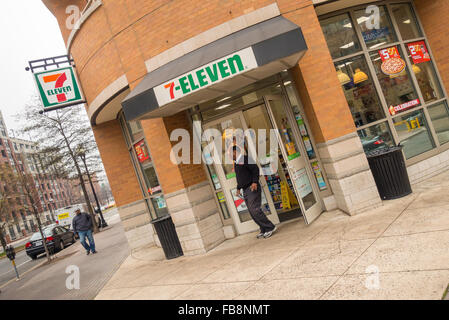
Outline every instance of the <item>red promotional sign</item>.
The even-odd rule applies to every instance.
[[[411,56],[414,64],[417,64],[429,61],[431,61],[431,59],[424,41],[417,41],[419,42],[415,42],[407,44],[408,49]]]
[[[389,111],[391,115],[395,115],[396,113],[404,111],[420,104],[419,99],[415,99],[408,102],[395,106],[390,106]]]
[[[143,162],[150,158],[149,155],[147,148],[146,148],[144,140],[140,140],[142,141],[137,142],[134,146],[135,151],[138,159],[141,164]]]
[[[399,53],[397,49],[397,47],[393,46],[395,47],[392,47],[380,50],[378,52],[383,62],[391,58],[401,58]]]

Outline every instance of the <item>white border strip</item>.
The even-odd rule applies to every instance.
[[[128,86],[128,81],[125,74],[118,78],[110,84],[99,94],[96,97],[92,102],[93,103],[88,104],[88,108],[87,112],[88,114],[89,120],[92,120],[92,117],[95,112],[111,97],[124,88]]]

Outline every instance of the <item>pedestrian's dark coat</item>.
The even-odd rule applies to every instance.
[[[73,229],[75,232],[82,231],[86,231],[92,229],[92,220],[89,214],[85,213],[81,213],[81,214],[75,216],[72,221],[72,225]]]

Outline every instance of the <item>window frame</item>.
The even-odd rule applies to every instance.
[[[426,35],[415,5],[412,0],[401,0],[389,1],[386,0],[361,4],[356,6],[348,7],[321,15],[317,18],[320,20],[340,15],[344,13],[348,13],[357,37],[360,44],[361,50],[346,56],[332,59],[333,63],[345,60],[360,55],[364,56],[370,72],[373,77],[372,81],[377,92],[380,102],[385,114],[385,118],[370,123],[356,128],[357,132],[383,122],[387,121],[393,141],[397,145],[400,141],[394,125],[393,118],[414,111],[423,110],[424,115],[435,147],[430,150],[406,160],[406,165],[409,166],[439,154],[449,149],[449,143],[440,144],[439,140],[429,113],[428,108],[436,104],[449,101],[447,92],[443,82]],[[408,69],[410,79],[420,101],[420,105],[411,109],[392,116],[389,112],[385,97],[383,91],[376,73],[374,65],[370,57],[370,53],[394,46],[399,47],[402,52],[404,60]],[[393,31],[396,35],[397,41],[380,46],[373,49],[368,48],[363,38],[360,27],[356,20],[355,11],[366,8],[369,4],[374,4],[378,6],[385,6],[388,15],[392,23]],[[418,41],[424,41],[431,58],[431,62],[434,69],[436,78],[441,88],[443,98],[427,102],[424,100],[421,89],[419,86],[416,76],[412,70],[412,63],[408,56],[408,48],[405,44]],[[421,32],[422,36],[416,38],[403,40],[395,17],[392,10],[392,5],[405,4],[409,4],[413,14],[416,19],[417,26]]]
[[[163,196],[166,203],[164,190],[160,184],[160,180],[155,165],[154,167],[153,159],[151,156],[151,152],[148,144],[145,135],[135,140],[133,138],[131,135],[129,126],[124,116],[123,111],[121,111],[118,116],[118,119],[127,148],[130,155],[131,161],[133,165],[134,171],[138,181],[142,194],[145,204],[150,215],[152,221],[156,219],[160,218],[157,214],[153,204],[152,199],[157,198]],[[146,187],[146,183],[143,170],[139,162],[134,148],[134,144],[143,140],[147,148],[151,158],[151,163],[154,169],[157,178],[161,187],[161,192],[153,195],[150,195]],[[143,128],[137,132],[143,132]],[[170,214],[167,207],[168,215]]]

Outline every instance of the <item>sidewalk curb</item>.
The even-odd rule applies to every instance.
[[[20,274],[20,279],[19,281],[23,279],[23,276],[32,271],[42,266],[47,263],[52,263],[55,259],[61,258],[66,256],[67,255],[71,254],[71,252],[69,252],[63,255],[52,255],[51,258],[50,262],[49,262],[46,260],[45,260],[29,269]],[[15,278],[8,281],[2,285],[1,284],[0,289],[2,289],[7,286],[11,283],[18,280]]]

